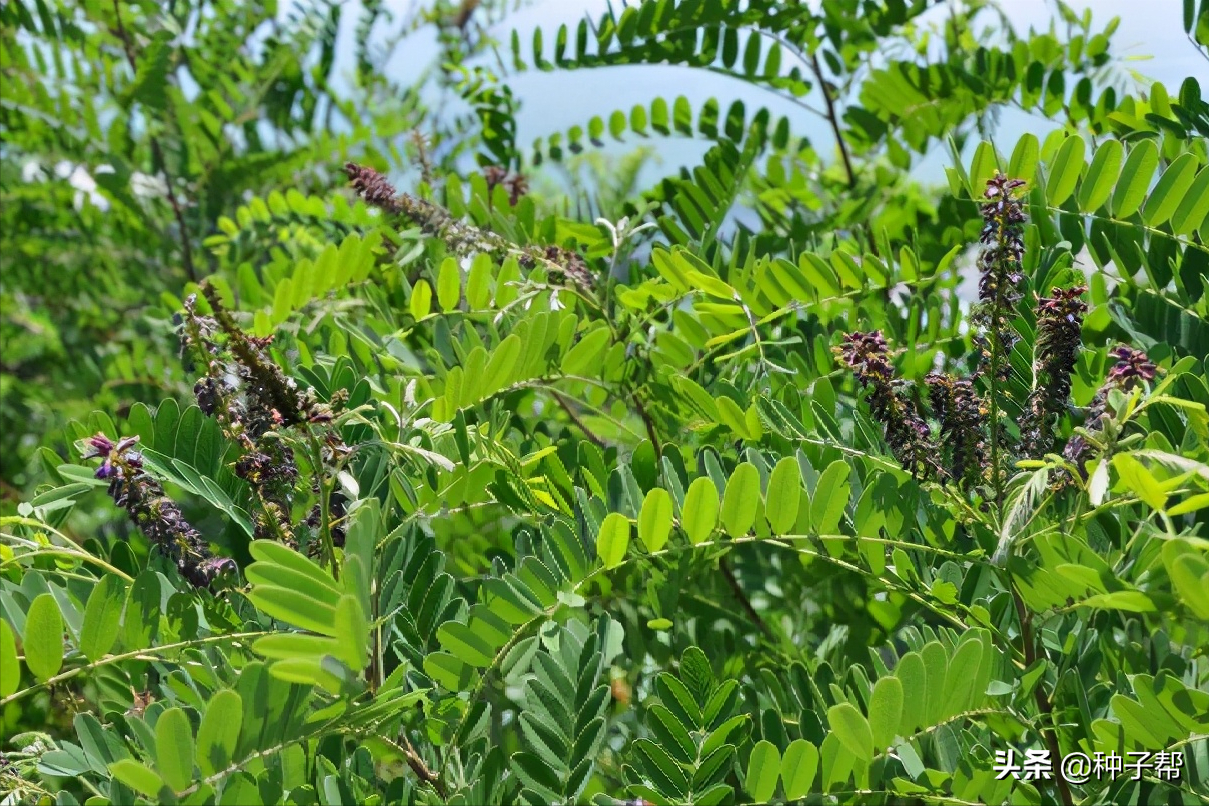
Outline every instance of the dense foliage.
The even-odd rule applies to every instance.
[[[1015,32],[991,3],[914,0],[649,0],[570,27],[506,36],[508,3],[436,2],[404,19],[374,3],[92,3],[3,5],[2,210],[4,541],[0,549],[0,790],[8,803],[1132,803],[1209,802],[1209,147],[1209,106],[1195,77],[1169,88],[1126,72],[1114,52],[1115,30],[1059,4],[1049,30]],[[729,108],[665,96],[518,144],[516,73],[672,64],[729,75],[749,91]],[[603,143],[681,137],[708,142],[701,163],[630,193],[637,161],[597,166],[565,192],[539,174]],[[422,32],[436,33],[437,62],[406,86],[386,76],[393,52]],[[776,97],[820,115],[836,138],[820,150],[761,102]],[[1034,112],[1057,128],[1004,143],[992,135],[1002,110]],[[947,187],[920,185],[910,170],[934,146],[951,152]],[[1181,21],[1194,44],[1209,55],[1209,3],[1183,2]],[[355,53],[336,53],[351,28]]]

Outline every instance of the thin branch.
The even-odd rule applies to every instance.
[[[829,552],[793,545],[797,540],[810,541],[830,536],[806,535],[785,535],[775,538],[766,538],[753,535],[738,537],[723,535],[697,544],[688,543],[671,545],[654,552],[627,556],[619,564],[609,567],[601,566],[590,572],[574,587],[577,592],[584,590],[596,578],[653,558],[676,556],[686,552],[701,551],[757,542],[813,558],[854,573],[867,574],[861,567],[832,556]],[[971,629],[971,625],[952,612],[955,606],[931,601],[920,593],[888,576],[884,576],[878,580],[886,589],[898,592],[961,630]],[[1016,647],[1008,641],[998,628],[989,625],[990,630],[1002,645],[1010,647],[1015,653]],[[912,548],[928,549],[927,545],[917,545]],[[851,536],[836,536],[851,540]]]
[[[856,179],[848,149],[841,130],[836,112],[834,100],[829,90],[816,54],[812,53],[810,57],[813,71],[819,83],[826,104],[827,118],[833,131],[844,164],[848,179],[849,188],[856,188]]]
[[[1188,39],[1196,49],[1199,54],[1209,62],[1209,50],[1203,45],[1190,33],[1186,34]]]
[[[642,402],[641,398],[635,394],[634,399],[635,408],[643,422],[657,457],[662,457],[662,448],[655,427],[653,420]]]
[[[502,662],[515,645],[528,636],[529,632],[539,627],[549,616],[554,607],[549,610],[544,609],[515,629],[509,640],[499,649],[488,666],[480,672],[480,676],[477,684],[471,692],[467,701],[468,705],[451,736],[457,737],[461,735],[466,726],[467,721],[474,712],[473,706],[482,697],[492,673]]]
[[[575,411],[567,399],[557,391],[550,389],[551,394],[572,421],[584,434],[591,442],[599,447],[604,448],[607,443],[603,438],[593,432],[590,428]]]
[[[728,559],[724,556],[719,559],[719,568],[733,595],[750,619],[766,637],[771,638],[773,633],[764,620],[755,608],[743,589],[729,564]]]
[[[405,746],[400,746],[396,743],[384,737],[377,737],[381,740],[391,745],[406,758],[408,765],[419,779],[433,788],[442,800],[446,800],[448,796],[446,788],[436,773],[431,770],[419,755],[406,735],[400,734]]]
[[[160,654],[182,649],[228,641],[238,641],[272,634],[267,631],[253,631],[222,635],[219,635],[136,650],[116,655],[110,655],[80,667],[76,667],[20,690],[0,699],[0,708],[38,690],[51,687],[84,673],[98,668],[127,660],[155,660]]]
[[[1010,588],[1020,625],[1022,647],[1026,669],[1032,666],[1036,659],[1036,650],[1031,625],[1031,617],[1013,583]],[[1045,740],[1051,758],[1061,758],[1061,752],[1052,716],[1053,706],[1044,690],[1044,682],[1039,680],[1034,689],[1034,695],[1040,714],[1050,722],[1050,726],[1039,730]],[[1073,806],[1073,798],[1064,776],[1060,775],[1055,779],[1060,801],[1065,806]]]
[[[149,133],[149,143],[152,153],[153,160],[159,167],[164,176],[167,196],[179,228],[183,264],[190,281],[194,282],[198,280],[193,261],[189,230],[186,223],[182,207],[173,188],[174,180],[169,170],[161,147],[157,138]],[[128,62],[137,77],[138,68],[131,40],[124,26],[121,14],[121,0],[113,0],[117,32]]]

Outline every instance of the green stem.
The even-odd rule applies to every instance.
[[[331,482],[324,471],[322,456],[322,449],[313,431],[308,428],[307,433],[308,440],[311,448],[313,471],[316,475],[320,497],[320,537],[324,555],[329,565],[334,578],[339,579],[335,555],[335,548],[331,532],[330,508]]]
[[[136,650],[116,655],[112,655],[90,663],[61,673],[0,699],[0,708],[38,690],[56,685],[91,670],[127,660],[153,660],[162,653],[220,642],[241,640],[269,635],[269,631],[255,631],[215,636]]]
[[[466,709],[453,733],[453,737],[459,737],[466,726],[466,722],[473,712],[473,706],[483,694],[490,676],[514,646],[529,635],[530,631],[540,626],[550,615],[547,610],[543,610],[520,626],[494,656],[489,666],[481,671],[479,681],[469,696]],[[437,773],[438,778],[444,773],[445,762]]]
[[[1049,722],[1049,726],[1040,728],[1039,732],[1045,742],[1051,758],[1062,758],[1053,711],[1053,706],[1042,679],[1038,681],[1034,689],[1034,697],[1041,720]],[[1013,576],[1007,571],[1008,585],[1019,620],[1022,646],[1026,668],[1031,667],[1037,659],[1036,645],[1031,623],[1031,619],[1026,606],[1015,585]],[[1073,806],[1073,797],[1065,778],[1060,775],[1055,777],[1055,784],[1059,801],[1064,806]]]
[[[734,537],[723,535],[694,544],[687,543],[670,545],[655,552],[631,554],[613,567],[601,566],[590,572],[574,588],[578,593],[596,578],[653,558],[677,556],[686,552],[714,550],[746,543],[760,543],[807,556],[854,573],[867,575],[867,571],[852,563],[832,556],[828,551],[793,545],[799,541],[833,540],[852,541],[869,541],[936,553],[943,551],[926,545],[874,538],[855,538],[849,535],[825,535],[804,534],[800,535],[785,535],[770,538],[753,535]],[[877,580],[887,589],[900,593],[918,605],[963,631],[978,626],[987,628],[1000,645],[1017,652],[1014,645],[998,627],[974,621],[968,622],[951,612],[955,609],[967,616],[973,616],[959,603],[951,605],[932,601],[907,584],[884,575]],[[1019,666],[1017,659],[1013,657],[1012,662]]]
[[[998,397],[999,359],[1000,361],[998,329],[993,325],[989,335],[990,343],[989,418],[991,449],[990,463],[996,507],[996,523],[1001,525],[1003,518],[1003,479],[1000,465],[999,448],[999,404]],[[996,299],[996,310],[992,316],[992,322],[997,324],[999,303]]]
[[[0,569],[19,562],[23,559],[40,556],[49,556],[66,557],[78,560],[82,563],[91,563],[114,575],[118,576],[128,582],[132,582],[133,578],[116,567],[96,556],[79,551],[75,551],[63,548],[49,547],[44,547],[17,554],[0,564]]]

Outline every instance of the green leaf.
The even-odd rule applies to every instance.
[[[610,333],[607,327],[598,327],[581,337],[579,341],[568,350],[562,361],[561,370],[564,375],[573,376],[580,376],[586,373],[596,376],[601,368],[600,358],[610,339]]]
[[[644,499],[638,521],[638,535],[648,552],[657,552],[666,544],[672,527],[673,519],[673,504],[670,494],[662,488],[653,488],[647,494]]]
[[[461,298],[461,272],[456,260],[448,256],[442,263],[439,269],[437,279],[437,294],[438,302],[442,310],[448,312],[457,308]]]
[[[688,764],[693,763],[697,755],[697,747],[687,729],[665,705],[658,703],[649,707],[647,722],[648,727],[659,744],[682,763]]]
[[[1039,159],[1040,150],[1038,138],[1030,133],[1025,133],[1018,142],[1009,161],[1008,176],[1032,182]]]
[[[748,764],[745,785],[746,790],[756,803],[766,803],[771,800],[776,790],[781,770],[781,758],[777,747],[767,740],[760,740],[752,749]]]
[[[920,652],[926,672],[926,685],[927,689],[926,706],[921,725],[932,725],[940,721],[940,715],[946,707],[948,696],[948,654],[943,646],[935,640],[925,645]]]
[[[64,627],[60,611],[53,595],[49,593],[43,593],[34,598],[30,605],[26,618],[23,640],[26,666],[38,681],[44,682],[57,674],[61,668],[64,654]]]
[[[1119,140],[1111,139],[1105,142],[1097,149],[1079,190],[1079,207],[1085,212],[1092,212],[1096,210],[1108,200],[1118,177],[1123,159],[1124,149]]]
[[[598,533],[596,543],[597,553],[606,568],[612,568],[621,564],[624,559],[630,536],[630,522],[623,514],[614,512],[606,516],[602,522]]]
[[[835,532],[846,508],[851,491],[851,486],[849,481],[850,467],[844,460],[834,460],[822,473],[816,485],[814,497],[811,503],[811,518],[814,529],[820,534],[831,534]]]
[[[173,707],[162,712],[155,724],[156,746],[156,765],[165,782],[175,791],[180,791],[188,787],[193,781],[194,744],[191,725],[187,716],[181,708]]]
[[[695,701],[699,703],[706,703],[714,686],[715,679],[711,663],[703,650],[696,646],[689,646],[681,656],[679,675],[685,685],[690,691]]]
[[[1181,236],[1189,235],[1202,226],[1209,212],[1209,166],[1200,170],[1192,186],[1180,203],[1171,219],[1171,226],[1174,233]]]
[[[901,681],[896,676],[888,676],[878,679],[870,696],[868,707],[870,727],[873,738],[874,747],[881,752],[889,748],[898,732],[902,718],[904,691]]]
[[[1168,571],[1177,592],[1187,605],[1198,618],[1209,621],[1209,562],[1191,554],[1185,554],[1171,557],[1164,551],[1164,558],[1168,566]]]
[[[1176,505],[1172,506],[1167,509],[1167,513],[1171,516],[1176,516],[1196,511],[1209,506],[1209,493],[1199,493],[1188,497]]]
[[[652,249],[651,262],[657,272],[675,289],[678,294],[684,292],[689,289],[688,279],[685,273],[686,269],[680,262],[675,255],[661,248]]]
[[[489,395],[495,393],[512,381],[517,362],[522,350],[522,340],[515,334],[511,334],[501,342],[493,352],[484,372],[485,378],[483,389],[483,395]]]
[[[1114,218],[1123,219],[1130,217],[1141,205],[1144,200],[1155,170],[1160,162],[1157,148],[1152,140],[1147,139],[1142,141],[1130,151],[1113,194],[1112,207]]]
[[[994,147],[990,142],[984,140],[979,143],[973,156],[969,177],[970,181],[971,195],[976,198],[981,194],[987,182],[995,176],[998,170],[998,161]]]
[[[259,609],[271,617],[303,629],[329,636],[335,634],[335,607],[317,601],[310,595],[295,589],[264,585],[256,585],[246,596]]]
[[[465,295],[469,306],[473,310],[480,310],[489,306],[491,294],[490,281],[494,268],[494,264],[489,254],[482,252],[474,256],[468,275]]]
[[[167,31],[158,31],[143,49],[137,61],[138,69],[130,92],[134,99],[157,111],[164,111],[168,105],[167,89],[168,85],[168,75],[171,65],[173,35]]]
[[[691,483],[685,495],[681,515],[681,525],[692,544],[698,544],[706,540],[716,527],[719,507],[719,496],[713,481],[707,477],[699,477]]]
[[[967,709],[972,695],[983,693],[973,691],[973,684],[977,680],[979,668],[982,661],[983,644],[978,640],[965,640],[957,649],[950,661],[946,676],[946,684],[947,694],[944,705],[937,717],[942,720],[953,716]]]
[[[0,617],[0,698],[8,697],[16,691],[20,683],[20,672],[21,668],[17,653],[15,636],[12,629],[6,620]]]
[[[1168,496],[1159,483],[1144,465],[1132,456],[1128,454],[1117,454],[1112,457],[1112,463],[1124,485],[1155,510],[1163,510]]]
[[[97,661],[110,651],[117,639],[120,630],[122,613],[126,596],[126,590],[120,578],[112,575],[107,575],[100,578],[90,594],[85,609],[81,631],[80,650],[89,661]]]
[[[260,637],[253,642],[252,649],[257,653],[269,659],[302,658],[321,658],[326,655],[337,656],[340,650],[340,643],[333,638],[294,632],[282,632]]]
[[[1115,591],[1109,593],[1097,594],[1078,602],[1078,606],[1102,609],[1109,609],[1140,613],[1155,612],[1157,608],[1154,601],[1142,591]]]
[[[743,462],[737,465],[726,485],[721,506],[721,521],[728,534],[733,537],[741,537],[747,534],[754,524],[761,498],[759,470],[749,462]]]
[[[874,753],[873,738],[869,723],[856,707],[849,703],[842,703],[828,709],[828,722],[841,744],[859,759],[867,763],[872,760]]]
[[[340,599],[335,609],[334,618],[334,625],[340,649],[337,657],[356,672],[362,671],[365,667],[369,652],[369,626],[367,618],[362,609],[360,599],[357,595],[344,594]]]
[[[81,747],[88,759],[93,770],[102,773],[106,772],[107,765],[129,755],[115,731],[103,727],[98,719],[89,713],[77,713],[72,721]]]
[[[735,290],[719,278],[694,270],[688,270],[685,275],[690,284],[694,287],[703,291],[712,296],[728,300],[733,300],[737,298]]]
[[[782,786],[786,800],[791,801],[799,800],[807,795],[817,774],[819,765],[819,753],[814,744],[803,739],[796,739],[789,744],[783,755],[780,766]]]
[[[159,775],[141,763],[127,757],[109,765],[109,771],[113,777],[140,793],[152,799],[156,798],[165,783]]]
[[[161,617],[161,588],[157,574],[151,570],[145,570],[136,578],[127,595],[123,619],[122,641],[125,649],[130,650],[147,648],[153,644],[158,634]]]
[[[1156,716],[1150,714],[1137,702],[1120,693],[1112,695],[1110,702],[1113,711],[1126,729],[1126,736],[1135,744],[1142,747],[1162,747],[1166,744],[1161,722]]]
[[[342,689],[347,676],[344,671],[343,667],[321,660],[309,658],[287,658],[273,663],[268,669],[269,674],[276,679],[305,686],[318,685],[333,693],[339,693]]]
[[[476,633],[469,625],[450,620],[438,628],[437,635],[442,647],[461,661],[473,667],[486,668],[492,663],[495,651],[492,644]]]
[[[245,771],[239,771],[226,778],[218,802],[218,806],[261,806],[264,802],[255,778]]]
[[[1184,200],[1196,176],[1197,158],[1191,153],[1186,152],[1175,159],[1164,172],[1149,197],[1143,210],[1142,217],[1147,225],[1156,227],[1166,222]]]
[[[925,665],[920,654],[913,651],[903,655],[894,673],[903,686],[903,709],[901,722],[898,731],[899,735],[908,736],[914,733],[917,728],[921,727],[926,716],[927,681]]]
[[[791,532],[797,519],[802,490],[802,483],[799,465],[795,456],[785,456],[777,463],[769,477],[767,493],[766,516],[774,534],[779,535]]]
[[[196,744],[197,764],[203,775],[210,776],[228,767],[233,760],[243,719],[243,700],[237,692],[229,689],[221,689],[212,696],[207,706],[198,730]]]
[[[687,727],[696,728],[701,722],[702,715],[700,706],[696,701],[684,683],[674,676],[668,673],[662,673],[656,677],[656,690],[661,700],[677,717]]]
[[[450,691],[456,692],[468,688],[475,678],[475,673],[472,667],[446,652],[432,652],[424,658],[423,667],[426,674]]]
[[[733,789],[730,785],[722,783],[717,783],[702,791],[694,793],[693,800],[694,806],[716,806],[725,802],[730,799],[733,793]]]
[[[735,401],[726,395],[716,398],[715,405],[719,421],[728,427],[739,437],[746,440],[755,439],[755,435],[749,432],[743,411]]]
[[[296,579],[305,578],[319,587],[317,589],[307,585],[307,592],[314,591],[314,595],[334,607],[343,589],[331,575],[314,561],[297,551],[277,542],[266,540],[257,540],[249,544],[249,551],[253,558],[261,563],[254,563],[249,569],[255,568],[261,573],[267,584],[286,586],[293,584]]]
[[[562,791],[562,783],[556,771],[550,764],[537,754],[526,752],[513,753],[510,759],[511,766],[517,777],[529,787],[537,791],[539,797],[543,800],[559,795]]]
[[[1085,144],[1081,136],[1073,135],[1066,139],[1060,148],[1051,168],[1051,173],[1046,187],[1048,204],[1059,206],[1070,197],[1075,188],[1083,168]]]
[[[409,311],[413,318],[418,321],[428,316],[431,312],[432,288],[426,280],[420,278],[414,286],[409,301]]]
[[[666,751],[650,740],[643,738],[632,743],[632,750],[659,791],[678,800],[683,800],[688,793],[690,782],[682,769]]]

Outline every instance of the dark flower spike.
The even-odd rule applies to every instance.
[[[265,438],[270,432],[314,421],[327,410],[309,394],[301,392],[267,352],[273,337],[254,337],[240,329],[209,286],[203,289],[215,315],[205,318],[196,312],[196,297],[186,299],[183,336],[184,348],[198,345],[198,334],[204,333],[207,374],[198,380],[193,388],[199,407],[206,415],[216,417],[225,435],[246,452],[234,465],[235,474],[249,482],[262,508],[253,514],[257,538],[278,539],[292,546],[295,542],[290,516],[298,472],[293,452],[282,440]]]
[[[1099,430],[1101,418],[1108,412],[1109,395],[1113,390],[1130,391],[1138,387],[1141,382],[1150,382],[1158,375],[1158,369],[1144,351],[1135,349],[1122,344],[1109,351],[1109,356],[1116,359],[1116,363],[1109,369],[1105,381],[1094,397],[1087,411],[1087,428],[1091,431]],[[1073,436],[1064,449],[1064,457],[1072,462],[1085,477],[1084,464],[1091,457],[1092,449],[1087,440],[1079,436]]]
[[[1087,289],[1085,285],[1068,289],[1053,288],[1051,297],[1039,298],[1037,308],[1037,332],[1034,369],[1036,385],[1021,416],[1020,423],[1023,454],[1037,458],[1053,450],[1053,432],[1058,416],[1068,408],[1071,388],[1071,378],[1081,347],[1083,316],[1089,308],[1081,298]]]
[[[988,181],[984,196],[988,201],[980,207],[984,222],[980,237],[983,248],[977,260],[980,272],[979,289],[979,304],[972,317],[974,322],[984,328],[988,338],[997,339],[999,353],[1008,352],[1017,338],[1010,324],[1021,296],[1018,287],[1023,278],[1021,264],[1024,249],[1023,226],[1027,218],[1015,191],[1026,183],[1021,180],[1008,178],[1002,174],[998,174]]]
[[[115,443],[104,434],[98,433],[86,441],[90,449],[85,458],[103,457],[103,462],[96,472],[96,477],[109,480],[108,493],[117,505],[126,509],[130,519],[160,551],[173,560],[181,574],[196,587],[207,586],[217,575],[234,569],[234,562],[228,559],[212,557],[204,539],[184,518],[177,504],[165,495],[162,485],[143,470],[141,454],[132,450],[139,437],[126,437]]]
[[[1109,352],[1109,356],[1117,359],[1117,363],[1109,371],[1107,381],[1122,389],[1133,389],[1136,385],[1135,381],[1151,381],[1157,376],[1157,366],[1151,362],[1145,352],[1131,348],[1125,345],[1119,345]]]
[[[482,172],[489,191],[493,191],[496,186],[503,186],[508,194],[510,206],[515,206],[521,197],[529,191],[528,180],[522,174],[510,174],[503,166],[489,165],[484,168]]]
[[[596,280],[579,254],[558,246],[517,245],[495,233],[471,225],[457,219],[446,209],[436,204],[408,194],[399,194],[380,172],[349,161],[344,168],[355,190],[367,203],[393,215],[403,216],[421,228],[426,234],[444,242],[451,252],[463,255],[486,253],[500,260],[513,255],[526,270],[540,264],[548,270],[553,281],[557,282],[565,278],[590,291]],[[511,192],[518,197],[524,190],[524,186],[515,184]]]
[[[983,434],[986,414],[972,380],[939,373],[930,373],[925,379],[933,411],[940,425],[942,447],[949,460],[948,467],[951,477],[960,484],[971,485],[979,481],[985,462],[985,448]]]
[[[213,286],[205,282],[202,289],[220,329],[227,338],[226,345],[237,365],[239,374],[244,382],[245,394],[250,397],[249,410],[256,406],[263,408],[266,412],[276,410],[284,422],[291,425],[306,421],[315,402],[306,394],[300,391],[294,381],[285,374],[265,352],[264,348],[239,327],[226,309]]]
[[[293,513],[300,473],[289,435],[318,428],[323,447],[316,472],[329,474],[351,452],[331,423],[348,402],[348,390],[336,390],[328,403],[319,402],[311,391],[302,391],[269,351],[274,336],[255,337],[241,329],[212,286],[203,284],[202,291],[211,308],[212,316],[198,314],[196,295],[186,298],[181,323],[183,350],[199,352],[206,365],[206,374],[195,382],[194,393],[199,407],[206,415],[215,417],[227,438],[239,445],[243,453],[231,466],[236,476],[248,482],[259,505],[253,516],[255,538],[273,539],[295,548],[299,544]],[[360,185],[370,194],[385,198],[395,191],[374,172],[358,173]],[[332,520],[339,519],[334,502],[330,507]]]
[[[345,166],[345,170],[356,192],[370,205],[394,214],[401,214],[405,212],[403,205],[400,201],[396,190],[380,172],[366,166],[362,166],[349,161]]]
[[[870,389],[868,400],[872,416],[883,425],[887,442],[901,465],[915,476],[939,475],[940,469],[935,459],[935,447],[930,440],[931,430],[920,414],[914,402],[901,392],[901,382],[894,380],[893,367],[889,360],[886,340],[880,331],[846,333],[841,345],[833,349],[841,361],[851,369],[861,386]]]
[[[84,441],[89,446],[89,450],[82,456],[83,460],[107,455],[116,448],[112,440],[102,433],[98,433]]]

